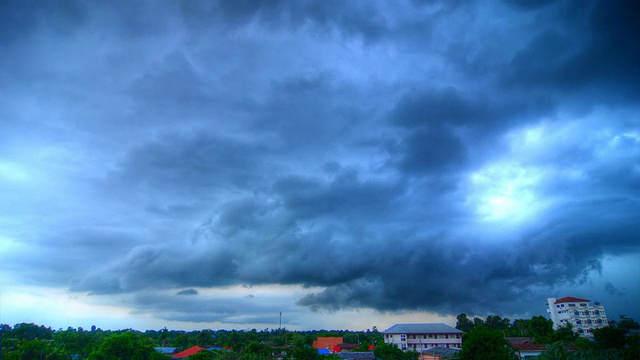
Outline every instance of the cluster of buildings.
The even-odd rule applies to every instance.
[[[397,324],[382,332],[385,343],[392,344],[405,351],[416,351],[422,354],[422,359],[444,359],[457,353],[462,348],[462,331],[441,323],[433,323],[429,324]],[[547,298],[547,311],[555,329],[570,324],[574,332],[583,337],[589,338],[593,337],[592,333],[596,329],[608,326],[608,322],[605,310],[601,304],[585,299],[570,297],[564,297],[559,299],[553,298]],[[534,339],[528,338],[505,338],[522,359],[532,358],[541,354],[545,349],[545,345],[539,344],[534,344]]]
[[[449,358],[456,355],[462,348],[462,331],[442,323],[410,323],[408,324],[396,324],[381,332],[385,343],[394,345],[404,351],[416,351],[422,355],[421,360],[439,360]],[[555,329],[569,325],[579,336],[590,338],[594,330],[608,325],[605,309],[601,304],[585,299],[570,297],[564,297],[559,299],[547,298],[547,311]],[[313,348],[317,349],[319,354],[337,354],[342,360],[375,360],[372,350],[373,346],[369,348],[370,352],[358,352],[354,351],[359,345],[345,343],[342,337],[318,337],[313,343]],[[545,345],[535,344],[533,338],[505,338],[522,359],[534,358],[545,351]],[[177,353],[175,348],[157,348],[157,350],[171,355],[175,359],[183,359],[200,351],[213,350],[196,346]],[[224,350],[219,347],[214,350]]]

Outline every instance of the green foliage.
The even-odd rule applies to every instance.
[[[564,326],[559,327],[556,331],[552,333],[550,337],[552,341],[550,342],[559,342],[557,341],[566,342],[573,342],[580,337],[574,332],[571,324],[568,323]]]
[[[626,337],[627,343],[625,347],[619,350],[620,359],[627,360],[636,360],[640,359],[640,336],[637,334]]]
[[[39,326],[35,324],[31,323],[22,323],[14,326],[12,333],[12,337],[22,340],[33,340],[37,339],[44,340],[42,339],[48,340],[52,339],[53,334],[53,330],[43,325]]]
[[[459,355],[461,360],[516,360],[517,356],[511,347],[504,338],[502,332],[496,329],[491,329],[482,325],[475,326],[471,331],[463,335],[463,341],[462,350]]]
[[[618,353],[614,351],[598,350],[580,350],[576,349],[574,350],[569,348],[569,344],[565,342],[556,342],[549,347],[546,351],[536,358],[536,360],[615,360],[619,359]]]
[[[381,342],[376,346],[374,350],[374,354],[377,359],[388,360],[415,360],[419,357],[417,352],[405,352],[399,349],[395,346]]]
[[[625,332],[629,334],[630,330],[635,330],[640,329],[640,324],[633,319],[629,318],[624,315],[620,315],[620,320],[618,321],[612,320],[609,322],[609,326],[615,328],[619,329]]]
[[[106,339],[100,346],[89,355],[89,360],[146,360],[167,359],[167,357],[155,351],[154,346],[154,342],[150,339],[137,332],[128,331],[120,334],[113,334]]]
[[[319,360],[322,356],[318,354],[318,350],[309,346],[295,346],[291,353],[292,357],[296,360]]]
[[[596,342],[602,349],[619,349],[625,346],[626,342],[624,331],[619,329],[608,326],[594,330],[593,335]]]
[[[274,351],[274,349],[268,345],[255,342],[251,342],[240,351],[239,355],[241,359],[269,359]]]
[[[221,359],[221,355],[215,353],[211,351],[201,351],[197,353],[188,357],[189,360],[216,360]]]
[[[529,322],[529,331],[528,335],[534,338],[536,344],[548,344],[553,342],[554,333],[552,321],[542,316],[533,316]]]
[[[473,328],[474,324],[471,320],[470,321],[465,313],[460,313],[457,317],[456,329],[460,330],[464,332],[468,332]]]

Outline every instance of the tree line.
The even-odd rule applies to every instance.
[[[178,350],[183,350],[193,346],[216,346],[226,350],[203,352],[189,358],[194,359],[212,359],[223,360],[246,359],[268,359],[272,357],[314,360],[318,358],[317,351],[310,346],[317,337],[343,337],[345,343],[359,344],[359,350],[369,351],[369,345],[382,345],[383,337],[376,329],[364,331],[334,330],[290,331],[286,329],[242,330],[215,330],[183,331],[166,329],[141,331],[127,329],[114,331],[101,329],[94,326],[87,330],[80,327],[55,330],[43,325],[21,323],[12,327],[6,324],[0,325],[0,330],[3,360],[97,360],[130,359],[141,360],[170,359],[154,350],[155,347],[174,347]],[[380,351],[394,352],[383,345]],[[397,357],[389,360],[405,360]]]
[[[252,360],[273,359],[320,360],[320,355],[311,346],[313,341],[319,337],[343,337],[345,343],[359,344],[357,351],[369,351],[371,345],[375,345],[374,354],[377,359],[390,360],[418,360],[418,353],[413,351],[405,352],[394,346],[385,344],[382,336],[375,327],[366,331],[332,330],[290,331],[285,329],[219,330],[181,331],[168,329],[140,331],[129,329],[115,331],[99,329],[94,326],[87,330],[80,327],[54,330],[43,325],[23,323],[12,326],[0,324],[1,353],[4,360],[165,360],[171,358],[156,351],[154,347],[174,347],[181,350],[194,346],[217,346],[224,349],[219,351],[204,351],[191,356],[190,360]],[[457,318],[456,328],[464,332],[462,350],[459,356],[460,360],[473,359],[511,360],[518,358],[505,339],[509,337],[531,337],[535,343],[548,345],[548,350],[538,359],[542,360],[559,359],[624,359],[640,359],[640,342],[637,331],[640,327],[633,319],[622,316],[616,321],[610,321],[610,326],[593,331],[594,341],[579,337],[568,326],[555,330],[551,321],[541,316],[535,316],[530,319],[512,320],[491,314],[484,319],[460,314]],[[321,359],[331,360],[334,356],[325,357]]]

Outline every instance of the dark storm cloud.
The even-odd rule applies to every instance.
[[[0,99],[8,121],[0,145],[0,192],[13,200],[16,192],[30,199],[0,206],[1,214],[38,212],[24,223],[52,222],[32,231],[37,253],[27,255],[25,264],[39,263],[52,275],[36,278],[35,283],[69,284],[72,291],[118,296],[124,306],[166,320],[227,323],[271,322],[278,306],[260,302],[260,295],[220,298],[211,294],[237,286],[302,286],[308,294],[288,299],[306,310],[364,309],[483,314],[501,309],[516,314],[539,312],[521,299],[543,299],[606,275],[604,257],[638,253],[640,134],[638,92],[638,10],[628,2],[581,3],[515,0],[484,5],[405,1],[394,6],[378,2],[186,1],[160,7],[152,3],[36,8],[7,3],[2,44],[12,55],[3,64],[15,64],[17,71],[3,70],[0,79],[15,94]],[[635,292],[605,278],[599,292],[624,300]],[[23,239],[24,230],[12,222],[6,237]],[[29,266],[4,262],[1,268],[19,272]]]
[[[165,192],[174,192],[178,195],[189,195],[200,194],[204,191],[232,186],[242,188],[253,185],[260,176],[260,169],[265,166],[263,154],[268,150],[268,146],[248,143],[215,135],[205,130],[182,134],[167,135],[141,146],[130,153],[113,176],[115,182],[122,182],[136,189]]]
[[[464,166],[466,159],[466,150],[464,144],[461,140],[452,130],[441,127],[432,127],[422,130],[413,132],[404,140],[403,144],[405,148],[402,154],[402,158],[400,162],[400,166],[406,173],[421,172],[430,172],[446,170],[453,170]]]
[[[631,35],[639,31],[640,10],[638,4],[626,1],[599,1],[593,7],[574,4],[573,12],[560,6],[564,11],[554,15],[560,17],[568,17],[570,21],[560,22],[555,26],[542,29],[526,46],[514,55],[504,75],[508,82],[517,87],[532,87],[537,90],[574,91],[586,91],[590,94],[596,92],[598,96],[607,98],[607,92],[612,93],[612,99],[621,96],[628,98],[638,91],[640,84],[640,71],[635,64],[640,60],[640,47]],[[575,37],[576,32],[584,35]]]

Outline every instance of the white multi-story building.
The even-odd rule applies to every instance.
[[[442,347],[458,349],[462,346],[462,331],[442,323],[415,323],[411,324],[396,324],[382,332],[386,344],[394,344],[399,348],[406,351],[413,350],[420,352],[427,349],[435,347]]]
[[[586,337],[592,337],[592,330],[608,326],[608,322],[604,307],[597,302],[591,302],[590,300],[571,297],[564,297],[559,299],[551,298],[547,298],[548,306],[547,311],[553,323],[554,329],[570,324],[575,332],[581,336]]]

